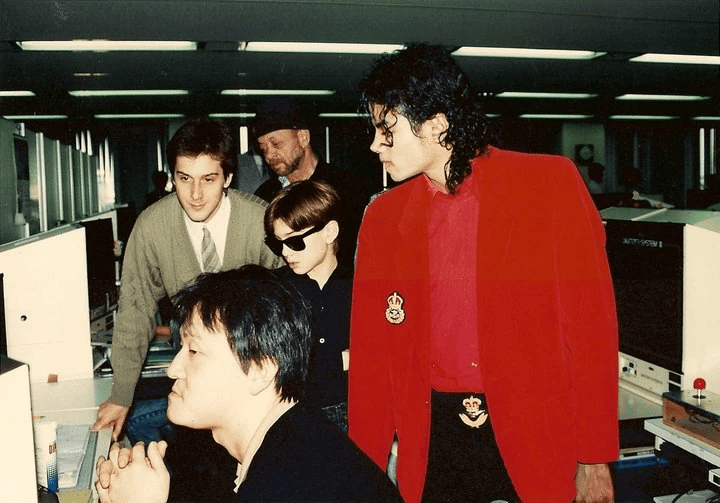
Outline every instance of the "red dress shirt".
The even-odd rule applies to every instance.
[[[476,228],[478,215],[478,201],[473,191],[467,187],[473,182],[471,175],[454,195],[444,194],[426,177],[422,177],[430,192],[428,238],[431,320],[430,346],[431,352],[431,387],[437,391],[450,392],[483,391],[478,334],[477,301],[476,282],[466,280],[476,275],[476,235],[467,228]]]

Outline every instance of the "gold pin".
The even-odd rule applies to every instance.
[[[403,308],[404,299],[400,296],[398,292],[393,292],[387,299],[387,306],[385,314],[388,322],[392,324],[400,324],[404,321],[406,314]]]

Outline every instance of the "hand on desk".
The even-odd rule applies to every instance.
[[[100,430],[112,425],[113,429],[112,437],[114,441],[118,440],[123,426],[129,412],[129,408],[107,401],[99,406],[96,422],[91,427],[92,430]]]
[[[139,442],[132,448],[122,448],[116,441],[111,448],[107,459],[101,456],[97,461],[96,468],[98,479],[96,483],[96,487],[101,503],[164,503],[168,500],[170,477],[169,473],[164,463],[164,457],[167,447],[167,442],[152,442],[148,445],[146,454],[144,443]]]

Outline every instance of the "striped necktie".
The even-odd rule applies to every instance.
[[[207,227],[203,227],[203,236],[201,246],[201,253],[204,271],[207,272],[218,272],[220,264],[220,259],[211,235]]]

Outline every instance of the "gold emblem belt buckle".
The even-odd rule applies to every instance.
[[[464,399],[462,403],[465,410],[459,414],[459,416],[463,423],[472,428],[479,428],[485,423],[488,417],[487,411],[482,408],[482,400],[478,397],[473,396],[475,395],[471,395]]]

